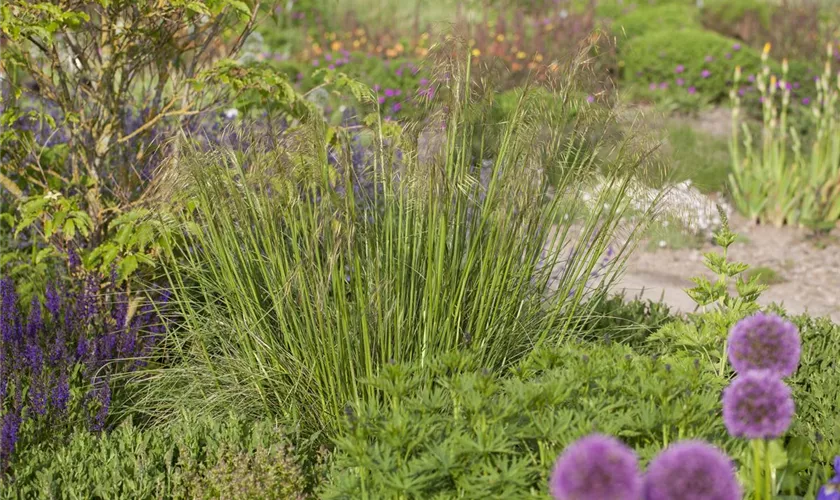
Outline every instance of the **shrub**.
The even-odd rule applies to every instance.
[[[644,463],[670,442],[691,437],[707,439],[733,451],[741,448],[727,436],[720,417],[720,392],[726,382],[689,357],[644,357],[617,343],[603,344],[572,343],[563,347],[537,350],[504,377],[489,372],[473,359],[454,353],[435,359],[427,369],[404,365],[389,366],[372,382],[389,396],[382,402],[357,405],[348,414],[348,429],[337,438],[335,461],[322,492],[323,498],[396,497],[439,498],[547,498],[548,474],[559,451],[576,439],[591,432],[613,435],[637,450]]]
[[[760,53],[748,47],[741,46],[739,41],[701,30],[690,29],[678,31],[670,30],[657,32],[641,36],[630,41],[624,55],[624,76],[627,82],[645,87],[653,86],[662,93],[699,94],[711,101],[717,101],[728,95],[735,67],[740,66],[745,74],[755,74],[761,67]]]
[[[251,422],[231,416],[217,421],[187,417],[162,427],[142,428],[126,421],[107,434],[94,435],[79,429],[64,439],[43,443],[21,450],[21,459],[14,467],[15,481],[0,490],[0,499],[62,499],[81,498],[104,499],[186,499],[198,498],[295,499],[305,498],[319,467],[303,457],[304,450],[296,450],[281,428],[271,421]]]
[[[686,29],[700,28],[699,14],[696,7],[679,4],[665,4],[652,7],[639,7],[630,13],[615,20],[611,26],[611,31],[622,40],[631,40],[637,37],[660,31],[669,31],[676,32]]]
[[[215,413],[232,404],[247,414],[275,414],[301,421],[306,428],[334,432],[346,402],[377,399],[375,388],[360,384],[390,361],[426,360],[434,354],[461,347],[474,351],[491,370],[504,367],[556,332],[570,328],[592,312],[587,298],[599,296],[624,258],[622,246],[607,264],[603,260],[627,204],[626,190],[636,172],[637,156],[617,145],[601,171],[575,155],[574,149],[597,124],[592,114],[586,124],[574,121],[565,129],[546,127],[542,112],[524,100],[502,125],[483,121],[488,103],[456,100],[464,93],[453,83],[443,87],[439,114],[446,122],[432,121],[419,136],[388,122],[362,133],[372,141],[361,161],[352,157],[339,129],[332,149],[317,130],[289,135],[279,149],[238,158],[222,151],[186,156],[180,161],[187,200],[194,212],[180,214],[188,240],[177,248],[185,258],[171,261],[170,274],[175,302],[185,322],[170,335],[173,366],[156,377],[147,402],[154,411],[172,411],[185,406]],[[501,129],[502,142],[479,149],[479,157],[472,157],[471,139]],[[592,211],[582,211],[581,189],[599,185],[608,187],[594,192]],[[553,197],[547,198],[549,168],[559,170]]]

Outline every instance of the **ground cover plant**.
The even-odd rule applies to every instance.
[[[730,220],[803,227],[825,237],[838,224],[837,12],[819,2],[552,0],[331,1],[313,0],[12,1],[0,4],[0,498],[297,498],[814,499],[840,499],[839,327],[829,319],[793,314],[759,300],[780,279],[777,263],[758,256],[739,263]],[[710,239],[719,249],[699,255],[707,269],[691,279],[688,308],[616,294],[634,248],[708,247]],[[686,217],[712,198],[722,202],[718,212]],[[784,265],[784,280],[802,279]]]

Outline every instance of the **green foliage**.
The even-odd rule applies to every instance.
[[[272,422],[249,422],[232,416],[218,421],[181,417],[178,421],[163,427],[141,428],[125,422],[108,434],[96,435],[83,429],[73,433],[65,440],[56,440],[22,448],[13,466],[14,482],[0,489],[0,499],[178,499],[205,498],[282,499],[305,498],[312,482],[310,474],[317,474],[318,466],[316,462],[311,470],[303,454],[292,446],[289,438]]]
[[[705,277],[691,277],[696,286],[685,291],[703,310],[703,314],[688,315],[687,321],[677,321],[670,323],[648,338],[648,341],[656,343],[664,342],[681,347],[704,359],[711,365],[718,365],[718,375],[724,377],[726,367],[726,340],[730,329],[737,321],[759,309],[757,302],[759,295],[768,287],[759,283],[757,275],[745,280],[741,275],[749,268],[748,264],[727,260],[728,249],[736,240],[736,235],[730,230],[725,212],[719,208],[722,226],[714,235],[714,242],[722,248],[722,253],[708,252],[704,254],[706,267],[717,277],[714,282]],[[730,290],[734,286],[737,295],[731,295]],[[713,309],[706,311],[708,306],[717,306]]]
[[[325,131],[300,126],[279,148],[240,159],[223,151],[190,154],[181,158],[185,203],[195,210],[180,214],[180,222],[189,233],[185,242],[175,245],[166,269],[183,324],[168,339],[170,365],[154,378],[142,404],[151,412],[170,412],[186,407],[214,414],[233,405],[246,414],[282,415],[311,429],[335,432],[345,403],[378,399],[375,387],[361,385],[391,360],[423,362],[433,356],[462,346],[475,352],[492,370],[504,367],[540,343],[576,325],[590,314],[594,303],[624,259],[621,248],[599,282],[591,280],[628,206],[626,191],[635,174],[638,159],[619,143],[602,169],[570,168],[569,153],[592,129],[574,122],[561,131],[544,126],[544,114],[525,100],[500,125],[484,120],[489,103],[453,100],[464,93],[453,86],[445,128],[429,127],[423,139],[410,129],[379,123],[362,132],[371,139],[369,167],[358,172],[349,166],[347,131],[337,130],[329,142]],[[501,131],[499,144],[487,145],[494,152],[483,175],[475,169],[486,157],[472,158],[471,138]],[[562,211],[581,204],[582,189],[608,185],[593,196],[593,210],[563,219]],[[562,171],[553,187],[559,195],[548,198],[547,168]],[[417,143],[430,137],[440,145],[440,150],[418,152]],[[327,161],[328,143],[337,157],[337,169]],[[558,102],[570,101],[559,93]]]
[[[731,166],[730,161],[728,140],[710,135],[698,130],[689,123],[681,122],[677,119],[666,122],[663,127],[667,129],[664,147],[672,161],[670,166],[671,178],[674,182],[680,182],[686,180],[691,180],[692,184],[704,193],[721,192],[725,190]]]
[[[699,13],[696,7],[677,3],[658,5],[651,7],[638,7],[630,13],[615,20],[611,26],[611,31],[622,40],[631,40],[640,36],[660,31],[678,31],[690,28],[700,28]]]
[[[733,23],[743,19],[749,15],[754,15],[765,27],[769,26],[773,9],[773,5],[769,2],[761,0],[704,0],[704,16],[708,16],[712,19],[719,22]]]
[[[567,444],[593,431],[615,435],[636,449],[644,463],[669,443],[684,438],[705,438],[737,454],[741,444],[729,438],[719,417],[720,395],[725,381],[686,356],[641,357],[623,344],[580,344],[537,350],[503,377],[486,370],[474,359],[454,352],[436,359],[424,370],[415,365],[388,365],[372,383],[387,395],[383,402],[357,405],[348,414],[348,429],[335,439],[337,448],[332,469],[321,495],[325,498],[548,498],[547,478],[554,460]]]
[[[673,93],[679,95],[686,94],[689,87],[694,87],[697,94],[710,101],[717,101],[727,96],[735,67],[740,66],[745,74],[758,72],[761,67],[760,53],[748,47],[741,47],[739,51],[733,48],[737,41],[711,32],[694,29],[685,30],[667,30],[646,34],[627,42],[627,50],[622,52],[624,61],[623,76],[628,83],[646,87],[652,83],[658,85],[665,82],[669,88],[663,94]],[[681,86],[677,85],[677,78],[681,78],[686,82]],[[709,70],[709,76],[704,78],[701,73],[705,70]],[[677,74],[677,67],[682,66],[684,71]],[[710,62],[706,62],[707,55],[712,58]]]
[[[734,88],[730,93],[733,104],[733,133],[731,143],[732,171],[729,181],[734,202],[738,209],[749,218],[774,225],[797,224],[819,231],[827,232],[834,228],[840,218],[840,98],[840,77],[833,77],[831,66],[832,50],[829,46],[825,70],[817,82],[818,95],[810,107],[813,132],[811,137],[804,138],[811,143],[803,148],[803,139],[788,120],[792,94],[788,86],[788,65],[784,64],[780,80],[771,74],[767,63],[757,77],[757,86],[763,98],[760,144],[754,144],[752,132],[746,122],[742,122],[741,100]],[[737,89],[740,74],[736,74],[735,85]],[[766,63],[767,53],[765,49],[763,59]]]
[[[236,0],[86,0],[75,2],[12,0],[2,4],[0,31],[5,41],[0,60],[4,72],[0,122],[0,186],[17,204],[18,217],[4,212],[4,223],[13,225],[22,243],[4,257],[3,272],[17,277],[21,287],[31,288],[46,275],[44,260],[74,247],[89,267],[107,271],[118,260],[121,277],[129,277],[136,269],[151,268],[159,252],[159,225],[146,217],[150,193],[158,187],[147,177],[161,165],[152,162],[160,143],[189,118],[233,101],[244,108],[288,112],[298,117],[312,115],[307,103],[298,96],[283,76],[262,65],[245,66],[233,61],[251,30],[259,2]]]

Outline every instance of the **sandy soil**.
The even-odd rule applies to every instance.
[[[758,301],[763,304],[780,303],[791,313],[807,313],[818,316],[828,316],[840,324],[840,238],[826,239],[816,242],[804,230],[753,225],[736,217],[732,221],[732,229],[749,240],[743,243],[735,243],[730,249],[731,257],[755,267],[764,266],[777,272],[784,281],[770,286]],[[629,260],[627,270],[617,289],[624,289],[627,295],[655,299],[661,298],[668,304],[679,311],[688,312],[693,310],[695,305],[682,290],[694,285],[687,278],[700,275],[712,276],[702,263],[702,252],[721,249],[710,242],[701,249],[663,249],[649,251],[642,245]]]

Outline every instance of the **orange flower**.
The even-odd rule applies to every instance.
[[[331,45],[331,50],[334,51],[338,51],[341,49],[342,45],[340,41],[333,41]]]
[[[502,34],[498,34],[496,37],[496,41],[501,42],[502,42],[505,40],[505,36]]]

